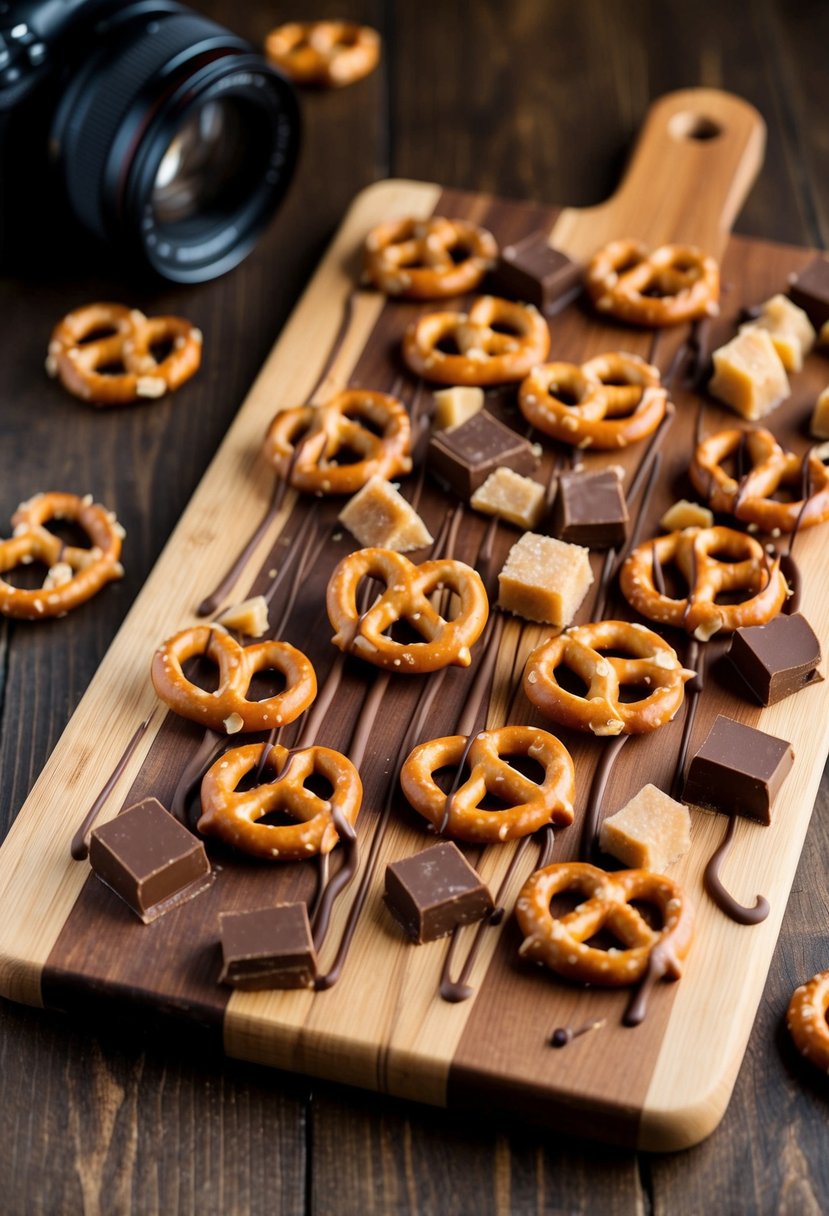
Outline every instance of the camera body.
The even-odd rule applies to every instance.
[[[0,5],[0,268],[31,273],[107,246],[125,268],[149,268],[175,282],[197,282],[220,275],[245,257],[286,190],[295,166],[299,140],[299,113],[292,88],[246,41],[172,0],[25,0]]]

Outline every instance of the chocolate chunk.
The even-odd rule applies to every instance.
[[[813,325],[819,329],[829,318],[829,257],[819,255],[801,271],[790,277],[788,294],[792,301],[807,313]]]
[[[194,897],[209,886],[213,878],[203,844],[175,819],[157,799],[150,797],[126,809],[115,818],[92,831],[89,844],[89,861],[96,876],[122,898],[145,924]]]
[[[417,945],[449,935],[456,927],[484,919],[493,912],[493,903],[489,891],[454,843],[444,842],[412,856],[387,865],[385,879],[385,898],[391,913]]]
[[[622,488],[620,473],[615,467],[593,472],[575,472],[560,476],[553,512],[553,533],[562,540],[591,548],[602,549],[620,546],[626,539],[629,516]]]
[[[573,261],[564,253],[549,244],[546,233],[537,232],[515,245],[506,246],[502,251],[496,267],[494,291],[498,295],[532,304],[542,311],[549,312],[563,307],[580,293],[584,267]]]
[[[302,903],[289,903],[250,911],[221,913],[219,917],[223,965],[219,981],[244,990],[313,988],[317,975],[317,960],[306,905]]]
[[[728,656],[736,669],[760,704],[766,706],[777,702],[820,679],[817,669],[821,659],[820,644],[810,625],[800,613],[789,615],[778,615],[766,624],[738,629],[733,636]]]
[[[729,815],[736,814],[759,821],[767,826],[771,821],[771,806],[778,791],[793,765],[794,755],[791,743],[721,715],[715,721],[706,739],[691,761],[683,792],[683,801],[716,810]]]
[[[427,459],[430,471],[466,501],[497,467],[508,467],[521,474],[531,473],[538,466],[538,457],[529,442],[485,411],[481,411],[450,431],[443,431],[433,435],[429,443]]]

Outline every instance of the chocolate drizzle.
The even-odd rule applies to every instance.
[[[207,728],[200,744],[188,761],[180,775],[171,800],[171,811],[174,817],[185,826],[189,826],[187,808],[193,789],[200,783],[207,771],[223,751],[227,742],[227,737]]]
[[[199,604],[196,610],[198,616],[206,616],[216,612],[224,598],[235,584],[243,572],[251,556],[276,519],[283,505],[288,486],[287,480],[277,480],[268,508],[246,543],[214,590]]]
[[[128,742],[121,756],[100,791],[73,837],[70,846],[71,857],[78,862],[88,857],[88,845],[85,838],[127,766],[156,713],[157,707],[141,722]]]
[[[793,553],[794,545],[802,526],[802,522],[808,505],[811,493],[811,469],[810,462],[813,448],[808,448],[803,457],[801,475],[801,506],[796,519],[795,525],[789,537],[786,553],[780,558],[780,569],[791,591],[783,607],[784,614],[793,614],[799,610],[802,596],[802,575]]]
[[[325,361],[314,387],[308,395],[308,400],[311,401],[318,394],[326,379],[342,346],[352,320],[357,291],[356,289],[352,289],[345,298],[343,304],[343,312],[340,323]]]
[[[720,877],[721,864],[729,851],[734,838],[736,826],[736,815],[729,815],[726,832],[722,841],[711,857],[704,872],[704,886],[707,893],[724,914],[737,923],[745,925],[757,925],[766,919],[770,910],[769,901],[759,894],[753,907],[742,905],[725,889]]]
[[[590,863],[594,856],[604,797],[607,785],[618,754],[631,736],[625,734],[620,734],[603,746],[603,753],[593,775],[588,802],[584,817],[579,856],[581,861]]]
[[[321,886],[312,921],[312,930],[315,950],[320,950],[328,932],[332,910],[339,895],[353,879],[359,866],[359,848],[356,830],[336,806],[332,805],[331,813],[344,853],[343,862],[335,875],[329,878],[327,874]],[[314,987],[321,988],[331,986],[323,982],[329,977],[319,977]]]
[[[563,1027],[556,1028],[552,1033],[549,1040],[549,1045],[556,1048],[561,1048],[568,1045],[572,1040],[589,1032],[601,1029],[606,1023],[607,1019],[603,1018],[585,1024],[577,1028]]]
[[[670,944],[660,940],[651,951],[646,970],[622,1018],[622,1025],[632,1028],[642,1023],[646,1016],[650,996],[657,983],[671,972],[673,979],[678,979],[681,972],[681,967]]]
[[[681,800],[684,783],[684,772],[690,740],[697,709],[699,695],[703,690],[706,671],[706,653],[702,652],[699,642],[692,637],[689,641],[685,662],[685,666],[696,671],[696,675],[689,681],[685,688],[686,711],[675,770],[671,784],[671,794],[674,799]]]

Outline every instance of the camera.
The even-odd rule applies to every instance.
[[[299,111],[292,87],[248,43],[202,15],[168,0],[26,0],[0,4],[0,267],[5,271],[42,270],[104,244],[124,267],[147,268],[174,282],[195,283],[223,274],[246,257],[287,188],[295,166],[299,140]]]

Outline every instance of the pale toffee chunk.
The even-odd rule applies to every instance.
[[[533,528],[539,523],[545,511],[546,495],[544,487],[534,480],[505,467],[498,467],[473,494],[470,503],[474,510],[501,518],[520,527]]]
[[[690,846],[690,816],[686,806],[676,801],[652,784],[647,784],[618,812],[603,821],[600,832],[600,846],[603,851],[615,857],[629,867],[661,873],[686,853]]]
[[[527,531],[512,547],[499,576],[499,605],[505,610],[530,620],[563,627],[571,623],[588,589],[594,580],[590,565],[588,549]]]
[[[767,331],[755,329],[741,332],[728,343],[713,353],[714,375],[708,383],[709,392],[741,416],[750,420],[756,420],[767,415],[789,395],[789,384],[785,368]]]
[[[391,483],[375,475],[347,502],[337,518],[363,547],[378,547],[404,553],[420,549],[432,543],[433,539],[422,519],[410,504]]]

